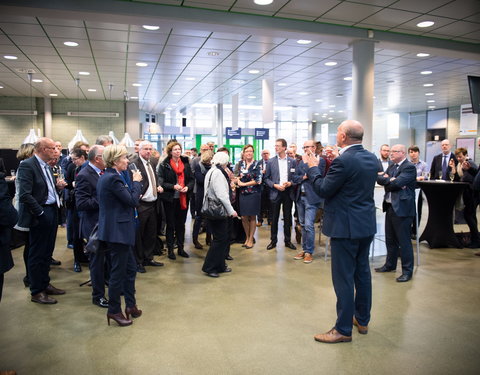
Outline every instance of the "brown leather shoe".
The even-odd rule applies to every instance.
[[[126,307],[125,310],[125,314],[127,319],[130,319],[130,314],[133,318],[137,318],[141,316],[142,314],[142,310],[138,309],[138,308],[136,305],[132,307]]]
[[[31,301],[34,302],[42,304],[56,304],[57,302],[57,300],[53,298],[47,297],[49,296],[45,293],[47,292],[41,292],[39,293],[31,296]]]
[[[46,294],[51,295],[62,295],[66,293],[65,291],[57,288],[50,284],[49,284],[45,290]]]
[[[334,328],[331,329],[331,330],[323,334],[319,334],[314,336],[315,341],[326,343],[334,343],[347,342],[351,342],[353,337],[349,336],[345,336],[341,334]]]
[[[368,326],[363,326],[359,324],[355,317],[353,317],[353,324],[358,328],[358,332],[361,334],[367,334],[368,332]]]

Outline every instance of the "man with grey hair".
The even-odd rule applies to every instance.
[[[95,144],[97,145],[101,145],[105,147],[109,145],[113,144],[113,138],[108,135],[101,135],[97,137]]]
[[[56,150],[54,141],[49,138],[41,138],[35,143],[34,156],[23,161],[19,166],[18,181],[20,185],[19,196],[19,217],[18,226],[30,229],[29,234],[30,248],[28,258],[28,273],[30,281],[31,301],[42,304],[56,304],[57,300],[48,296],[65,294],[65,291],[56,288],[50,284],[49,274],[51,257],[54,250],[57,232],[57,217],[60,200],[56,189],[62,189],[67,185],[63,180],[55,181],[51,168],[47,163],[55,157]]]
[[[330,238],[332,278],[337,300],[337,320],[335,326],[328,332],[314,336],[315,341],[329,343],[350,342],[352,338],[352,323],[358,327],[359,333],[364,334],[368,333],[372,296],[371,277],[368,257],[371,242],[376,231],[374,192],[378,169],[378,160],[374,154],[362,147],[363,127],[360,122],[353,120],[345,120],[337,129],[337,145],[341,148],[340,155],[333,160],[324,178],[318,167],[319,162],[313,152],[307,152],[303,159],[309,166],[307,176],[313,183],[315,192],[324,199],[324,224],[321,231]]]
[[[136,165],[142,175],[142,187],[140,200],[137,208],[139,224],[137,230],[135,248],[135,256],[137,263],[137,272],[146,273],[145,266],[163,266],[163,263],[154,261],[153,257],[157,238],[157,195],[163,192],[162,187],[158,185],[158,178],[156,172],[156,165],[150,162],[153,149],[152,144],[148,141],[141,141],[138,146],[138,154],[133,156],[130,162]]]
[[[441,148],[442,152],[434,157],[432,161],[430,172],[430,177],[432,180],[436,179],[449,180],[449,176],[451,169],[449,165],[452,158],[456,166],[458,162],[455,156],[451,151],[451,145],[448,139],[444,139],[441,143]]]
[[[385,195],[383,205],[383,210],[386,214],[385,221],[385,234],[387,251],[387,255],[385,263],[382,267],[375,268],[375,272],[392,272],[396,270],[399,255],[401,256],[402,266],[402,275],[397,278],[397,282],[404,282],[408,281],[412,278],[413,270],[413,249],[411,241],[411,227],[415,213],[415,201],[416,169],[414,165],[406,159],[406,146],[397,144],[391,147],[391,157],[392,165],[386,170],[384,174],[377,177],[377,183],[385,187]]]
[[[88,161],[87,165],[83,167],[76,177],[75,192],[76,207],[78,212],[79,220],[79,234],[81,239],[87,241],[94,227],[98,223],[99,205],[96,188],[99,178],[104,173],[105,165],[103,158],[104,145],[97,145],[92,146],[88,154]],[[97,252],[89,255],[89,265],[92,288],[92,303],[103,308],[108,308],[108,301],[105,297],[105,253],[103,247],[100,247]]]

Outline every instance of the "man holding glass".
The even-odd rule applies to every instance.
[[[386,261],[383,266],[375,269],[376,272],[392,272],[396,270],[398,256],[401,255],[402,269],[402,275],[396,279],[399,282],[407,282],[412,278],[413,270],[413,249],[411,241],[411,226],[415,213],[415,201],[416,169],[414,165],[406,159],[406,146],[398,144],[391,148],[391,159],[393,164],[388,168],[384,174],[378,176],[377,181],[380,185],[384,186],[385,192],[383,207],[383,211],[386,212],[385,225],[385,230],[387,253]]]

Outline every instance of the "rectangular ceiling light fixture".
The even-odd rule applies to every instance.
[[[112,118],[117,118],[119,117],[119,113],[105,112],[67,112],[67,116],[80,117],[93,117]]]

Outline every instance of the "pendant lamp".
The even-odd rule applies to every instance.
[[[118,145],[120,143],[118,139],[115,137],[113,129],[111,132],[110,130],[108,135],[112,138],[113,142],[114,145]]]

